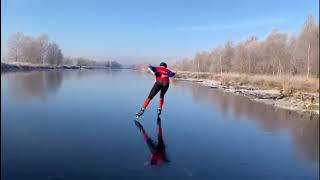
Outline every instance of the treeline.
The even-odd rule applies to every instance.
[[[65,57],[64,56],[60,48],[57,43],[49,41],[49,37],[45,34],[41,35],[35,37],[27,36],[20,32],[11,34],[8,40],[7,50],[6,57],[3,59],[7,62],[19,64],[24,64],[24,63],[36,65],[61,66],[83,66],[100,67],[121,68],[121,64],[117,62],[113,61],[97,61],[85,58],[81,58]]]
[[[200,72],[225,73],[264,74],[278,75],[289,74],[301,74],[309,77],[311,75],[319,77],[319,24],[313,16],[308,16],[302,28],[298,34],[290,37],[289,34],[280,32],[276,29],[273,29],[271,33],[263,40],[259,40],[254,35],[245,40],[235,44],[231,41],[227,41],[223,47],[214,48],[211,52],[204,52],[198,53],[192,58],[185,58],[173,64],[173,68],[177,70]]]
[[[63,61],[63,64],[69,66],[78,66],[82,67],[83,66],[98,67],[115,68],[122,68],[122,65],[119,63],[115,61],[106,61],[108,60],[102,61],[97,61],[85,58],[79,57],[80,58],[69,57],[65,57]]]
[[[54,42],[49,42],[49,37],[45,34],[35,37],[27,36],[20,32],[11,34],[8,40],[7,50],[6,61],[10,62],[21,63],[26,63],[46,65],[58,65],[62,64],[63,58],[63,54],[61,50],[58,45]]]

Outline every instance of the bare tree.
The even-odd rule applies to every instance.
[[[61,50],[57,44],[53,42],[54,43],[49,43],[47,47],[46,60],[47,63],[51,65],[61,65],[62,63],[63,58],[63,54],[62,54]]]
[[[228,72],[232,69],[231,68],[232,63],[231,63],[234,57],[234,47],[233,42],[229,40],[229,41],[226,42],[224,47],[220,58],[221,72],[224,71],[224,72]]]
[[[37,40],[39,50],[38,50],[39,55],[39,59],[43,65],[45,62],[45,60],[48,47],[49,39],[48,35],[47,34],[43,34],[38,37],[36,37],[36,42]]]
[[[48,36],[46,35],[41,35],[39,36],[34,38],[32,37],[28,37],[25,46],[25,57],[27,58],[27,62],[30,62],[36,64],[43,64],[44,62],[45,57],[48,43]]]
[[[18,33],[11,34],[8,40],[8,47],[7,56],[7,60],[13,62],[17,62],[22,61],[22,51],[23,41],[25,37],[22,33],[18,32]]]
[[[302,55],[305,62],[306,72],[307,77],[309,77],[311,71],[316,74],[319,75],[319,68],[314,67],[319,65],[319,24],[317,24],[315,19],[312,15],[308,16],[304,24],[304,26],[301,32],[300,33],[298,41],[298,45],[300,52]]]

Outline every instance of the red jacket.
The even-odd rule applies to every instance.
[[[161,66],[156,67],[150,66],[148,66],[149,71],[151,71],[156,77],[156,81],[169,82],[169,78],[174,76],[176,74],[170,70],[166,68]]]

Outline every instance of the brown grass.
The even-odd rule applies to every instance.
[[[245,74],[227,73],[219,74],[203,72],[199,73],[198,72],[178,71],[176,77],[179,78],[185,78],[183,79],[189,78],[204,79],[215,80],[227,85],[234,84],[253,86],[265,89],[276,89],[295,92],[298,91],[308,92],[319,93],[319,78],[308,78],[305,76],[301,76],[283,75],[279,76],[265,75],[249,75]]]

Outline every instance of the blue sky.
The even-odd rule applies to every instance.
[[[250,35],[257,35],[261,40],[275,27],[282,31],[295,33],[299,31],[307,15],[312,14],[319,20],[319,0],[208,0],[163,0],[159,1],[141,0],[116,0],[112,1],[104,0],[26,0],[1,0],[1,40],[2,52],[6,45],[9,34],[20,31],[28,35],[38,35],[46,32],[51,39],[59,44],[65,55],[74,56],[81,56],[99,59],[109,57],[121,60],[144,61],[151,59],[166,59],[191,56],[199,51],[209,50],[223,44],[227,40],[239,41]]]

